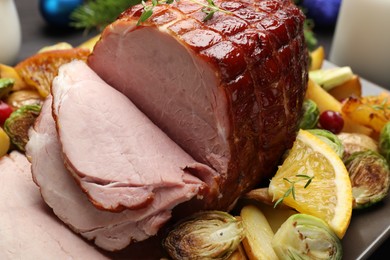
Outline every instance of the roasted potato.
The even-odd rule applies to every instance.
[[[376,96],[369,96],[357,98],[352,96],[342,103],[342,113],[346,115],[353,120],[353,121],[372,129],[377,133],[379,133],[384,125],[390,120],[390,95],[386,93],[381,94]]]
[[[331,110],[342,113],[344,121],[344,126],[342,132],[348,132],[361,133],[367,135],[371,135],[372,131],[371,129],[364,126],[350,119],[347,115],[343,113],[341,108],[342,106],[340,102],[326,91],[313,81],[309,79],[307,92],[306,93],[306,98],[310,99],[317,103],[320,113],[327,110]]]
[[[241,211],[241,217],[245,228],[246,234],[246,238],[242,241],[245,251],[247,255],[250,260],[260,260],[258,259],[276,260],[278,259],[272,247],[271,243],[274,233],[268,222],[266,218],[259,208],[253,205],[248,205],[243,207]]]
[[[361,82],[359,76],[355,75],[351,79],[344,83],[340,85],[329,90],[328,93],[330,94],[338,100],[341,101],[352,96],[355,97],[361,97],[362,95],[362,87]]]

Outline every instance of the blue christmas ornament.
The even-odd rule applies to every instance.
[[[340,8],[341,0],[303,0],[302,5],[306,10],[306,16],[314,21],[316,27],[333,27],[336,23],[338,14]]]
[[[68,27],[70,22],[71,21],[69,17],[73,10],[83,4],[83,0],[40,0],[39,4],[39,8],[41,13],[43,17],[49,25],[57,27]]]

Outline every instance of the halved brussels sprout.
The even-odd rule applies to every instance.
[[[15,80],[10,78],[0,78],[0,99],[6,96],[11,91],[13,86],[15,82]]]
[[[39,114],[41,109],[41,105],[27,105],[18,109],[11,114],[9,118],[5,121],[4,125],[4,129],[7,134],[10,138],[12,143],[21,151],[25,151],[25,146],[28,141],[28,131],[35,121]]]
[[[339,138],[336,135],[329,131],[324,129],[309,129],[308,131],[316,136],[329,145],[339,156],[341,158],[343,157],[344,149],[343,145]]]
[[[388,164],[385,158],[378,153],[371,151],[354,152],[345,162],[346,167],[350,175],[352,187],[352,192],[354,199],[353,208],[356,209],[366,208],[380,201],[388,194],[390,185],[390,172]]]
[[[337,236],[327,225],[323,220],[313,216],[305,214],[294,214],[285,221],[275,234],[272,243],[273,248],[279,259],[341,259],[343,254],[341,242]]]
[[[310,129],[315,128],[318,122],[320,113],[319,109],[317,105],[313,100],[309,99],[305,99],[303,103],[303,108],[302,106],[303,113],[302,117],[299,123],[299,128],[302,129]]]
[[[379,152],[378,147],[378,143],[372,138],[366,135],[357,133],[341,133],[337,135],[343,144],[344,150],[343,160],[346,160],[352,153],[362,151],[371,150],[377,152]]]
[[[228,213],[220,211],[204,211],[193,215],[177,225],[174,228],[163,241],[163,245],[166,250],[173,259],[227,259],[238,247],[241,241],[245,236],[244,228],[241,220],[237,219]]]

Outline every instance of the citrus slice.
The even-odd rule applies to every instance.
[[[339,156],[324,142],[312,134],[304,130],[300,130],[295,141],[293,146],[284,162],[270,182],[269,191],[272,196],[274,201],[278,200],[300,212],[315,216],[322,219],[332,228],[339,238],[343,237],[349,225],[352,212],[352,201],[353,201],[351,184],[348,173],[345,166]]]
[[[75,59],[85,60],[91,52],[87,49],[83,48],[72,48],[70,49],[66,49],[47,51],[36,54],[30,57],[16,65],[15,68],[24,81],[29,85],[36,88],[42,97],[46,97],[50,93],[50,89],[52,81],[58,72],[58,68],[62,65],[71,61]]]

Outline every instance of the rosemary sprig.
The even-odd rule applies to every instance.
[[[388,100],[387,98],[384,98],[382,102],[380,103],[382,104],[373,104],[372,107],[374,110],[380,110],[384,112],[387,112],[384,110],[386,110],[390,109],[390,107],[388,104],[387,106]]]
[[[312,181],[314,177],[315,176],[310,176],[302,174],[297,174],[296,177],[299,178],[298,180],[294,181],[292,181],[287,178],[283,178],[284,181],[286,181],[291,184],[289,188],[284,194],[284,195],[275,202],[274,207],[275,208],[281,203],[282,203],[284,199],[291,195],[293,196],[294,200],[296,199],[295,196],[295,184],[298,182],[305,180],[307,180],[305,186],[304,184],[304,189],[305,189],[309,186]]]

